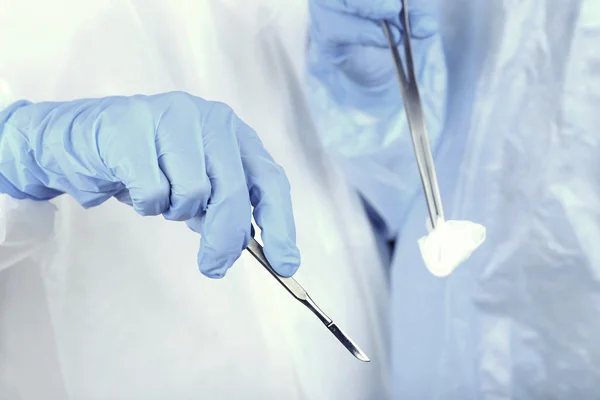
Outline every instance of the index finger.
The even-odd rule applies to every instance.
[[[261,237],[263,241],[265,255],[277,273],[286,277],[292,276],[299,268],[301,259],[299,250],[296,245],[296,232],[290,192],[290,185],[283,168],[276,163],[264,147],[256,133],[247,125],[241,122],[239,131],[240,139],[240,152],[248,186],[255,221],[261,229]]]

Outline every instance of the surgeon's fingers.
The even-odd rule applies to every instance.
[[[438,3],[437,0],[415,0],[409,1],[408,8],[408,12],[411,36],[417,38],[426,38],[433,35],[437,32],[438,28],[436,17],[436,11]]]
[[[398,15],[401,7],[401,0],[312,0],[313,3],[327,9],[341,13],[357,15],[358,16],[374,20],[378,20],[391,19]]]
[[[102,134],[96,134],[102,159],[113,175],[123,183],[127,189],[132,204],[135,211],[142,216],[158,215],[168,210],[170,189],[168,180],[161,170],[157,159],[154,135],[148,135],[148,132],[154,132],[155,126],[154,116],[148,104],[134,97],[118,99],[102,113],[100,113],[95,124],[95,129],[102,130]]]
[[[240,256],[242,251],[247,247],[250,238],[251,216],[251,208],[247,186],[238,145],[237,133],[242,123],[229,107],[220,103],[212,103],[210,110],[206,115],[202,129],[207,173],[211,183],[212,191],[208,205],[200,227],[201,243],[198,258],[199,268],[204,275],[213,278],[223,277],[227,271]],[[193,221],[187,225],[194,228]]]
[[[381,26],[381,21],[386,20],[390,22],[392,34],[395,42],[399,45],[402,36],[400,18],[402,0],[385,0],[375,1],[353,0],[315,0],[310,3],[311,11],[311,23],[310,28],[311,38],[321,45],[326,47],[350,45],[356,45],[380,47],[388,47],[388,43]],[[437,29],[435,13],[438,2],[434,0],[415,0],[408,3],[411,36],[417,38],[426,38],[436,33]]]
[[[395,12],[390,14],[388,18],[365,18],[359,15],[342,12],[324,5],[319,2],[311,2],[311,18],[310,29],[311,39],[315,41],[322,46],[329,47],[349,45],[360,45],[380,47],[387,47],[388,43],[385,35],[382,29],[381,22],[384,19],[389,19],[393,21],[392,32],[395,40],[398,44],[401,39],[401,33],[396,27],[400,11],[399,5]]]
[[[251,128],[244,124],[239,131],[240,139],[240,149],[249,190],[251,203],[254,208],[253,214],[256,222],[261,229],[261,235],[264,246],[265,255],[276,272],[281,275],[287,277],[292,276],[299,268],[301,260],[299,251],[296,245],[296,233],[290,193],[290,185],[283,168],[276,164],[264,147],[257,135]]]
[[[203,108],[210,107],[210,103],[182,92],[174,92],[167,95],[152,97],[151,101],[156,104],[162,112],[157,124],[155,134],[158,160],[160,167],[170,184],[170,208],[162,215],[169,220],[185,221],[201,214],[207,206],[211,191],[211,185],[206,170],[201,118],[197,117],[203,113],[198,107]]]

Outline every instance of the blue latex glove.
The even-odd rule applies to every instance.
[[[180,92],[149,96],[113,97],[62,102],[49,102],[34,104],[24,101],[17,102],[0,113],[0,191],[16,198],[46,200],[67,192],[85,207],[97,206],[113,196],[131,205],[142,216],[162,214],[168,220],[187,221],[189,227],[202,235],[197,264],[204,275],[214,278],[222,277],[246,247],[250,237],[252,206],[255,220],[261,228],[266,256],[277,272],[284,276],[291,276],[300,265],[300,255],[295,243],[295,230],[288,181],[282,168],[273,161],[255,132],[235,115],[231,108],[221,103],[211,102]]]
[[[310,25],[311,51],[317,51],[320,62],[327,63],[336,68],[342,74],[330,74],[326,77],[322,71],[312,71],[314,75],[320,76],[340,104],[367,110],[392,102],[397,105],[398,85],[386,38],[382,29],[381,21],[386,20],[390,22],[396,43],[401,43],[402,33],[400,26],[401,0],[311,0],[309,4],[310,14]],[[409,7],[409,16],[412,38],[426,38],[436,33],[436,23],[433,13],[436,0],[411,0]]]

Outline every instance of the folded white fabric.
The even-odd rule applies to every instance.
[[[484,241],[486,237],[486,228],[479,224],[469,221],[453,220],[443,221],[445,220],[438,221],[436,229],[430,231],[429,234],[423,237],[418,240],[419,247],[424,261],[427,268],[432,274],[438,277],[445,277],[449,275],[479,247]]]

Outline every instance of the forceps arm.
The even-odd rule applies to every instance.
[[[403,28],[403,43],[406,65],[406,73],[396,44],[393,38],[390,26],[387,21],[382,22],[384,32],[388,41],[395,66],[407,118],[413,146],[431,222],[431,226],[435,229],[439,220],[444,220],[444,215],[440,192],[426,125],[414,67],[410,37],[410,29],[407,0],[403,0],[402,24]]]

